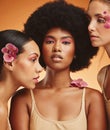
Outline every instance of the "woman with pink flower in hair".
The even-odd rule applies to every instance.
[[[90,0],[88,7],[88,10],[87,10],[90,21],[90,23],[88,27],[90,35],[90,37],[92,44],[94,47],[98,47],[103,46],[106,51],[109,57],[110,57],[110,0]],[[110,65],[106,65],[108,66],[105,66],[99,71],[98,76],[97,78],[100,85],[102,89],[103,94],[105,101],[107,113],[108,121],[109,128],[107,129],[110,130]]]
[[[10,98],[20,86],[23,86],[29,89],[33,89],[38,81],[39,75],[40,71],[41,73],[42,68],[39,63],[39,59],[40,53],[39,49],[37,45],[33,40],[28,37],[23,33],[19,31],[15,30],[3,30],[5,31],[0,31],[0,130],[11,130],[11,129],[8,117],[8,102]]]
[[[98,49],[92,46],[90,40],[88,30],[88,19],[86,14],[84,10],[80,8],[70,4],[63,0],[59,0],[47,3],[37,9],[29,18],[26,23],[24,27],[24,32],[28,35],[32,37],[38,44],[42,52],[40,62],[46,70],[46,74],[44,78],[38,83],[34,89],[30,91],[25,89],[19,90],[16,94],[12,99],[11,104],[10,120],[13,130],[106,130],[106,117],[105,113],[104,102],[102,94],[97,90],[92,89],[87,87],[87,83],[84,81],[82,76],[80,79],[72,78],[69,72],[74,72],[86,68],[90,65],[90,61],[97,53]]]

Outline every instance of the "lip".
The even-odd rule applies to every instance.
[[[100,37],[94,35],[90,35],[91,42],[92,41],[96,40]]]
[[[53,54],[51,57],[52,60],[56,62],[58,62],[62,60],[64,58],[62,56],[57,54]]]
[[[39,81],[38,78],[39,80],[39,76],[34,78],[33,77],[33,81],[35,82],[36,85]]]

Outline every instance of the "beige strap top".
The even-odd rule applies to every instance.
[[[8,118],[7,120],[7,130],[11,130],[11,126]]]
[[[107,114],[109,127],[110,129],[110,99],[107,99],[107,98],[104,91],[105,84],[105,80],[106,80],[108,74],[108,70],[110,66],[108,65],[106,68],[103,80],[103,83],[101,87],[102,88],[102,92],[104,96],[106,107]]]
[[[87,121],[85,111],[85,89],[84,87],[83,92],[82,99],[81,110],[78,116],[77,117],[70,120],[64,121],[60,121],[47,119],[47,118],[40,114],[38,110],[35,102],[34,95],[32,90],[30,90],[32,101],[32,106],[30,118],[30,129],[28,130],[87,130]]]

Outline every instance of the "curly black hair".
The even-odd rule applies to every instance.
[[[75,71],[80,70],[84,68],[86,68],[90,65],[91,61],[90,59],[95,55],[97,54],[98,48],[91,45],[91,42],[89,36],[88,27],[89,21],[87,17],[86,11],[83,9],[74,5],[70,4],[63,0],[59,0],[55,1],[49,2],[40,7],[31,14],[24,25],[24,32],[31,37],[36,41],[41,51],[42,49],[42,45],[45,37],[48,31],[53,28],[57,27],[64,30],[68,31],[73,37],[75,42],[75,54],[76,58],[74,59],[73,60],[70,66],[70,71],[74,72]],[[43,67],[45,67],[45,62],[44,64],[42,53],[41,56],[40,62]]]

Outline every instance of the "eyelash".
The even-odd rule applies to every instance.
[[[44,41],[48,44],[51,44],[55,42],[51,40],[47,40],[49,41]]]
[[[62,43],[66,45],[66,44],[70,44],[70,42],[68,41],[62,41]],[[56,42],[49,40],[51,41],[46,41],[47,44],[51,44]]]
[[[61,42],[66,45],[71,43],[68,41],[63,41],[65,42]]]
[[[31,61],[33,62],[37,61],[37,58],[32,58]]]
[[[98,18],[97,21],[99,23],[105,23],[107,21],[103,18]]]

